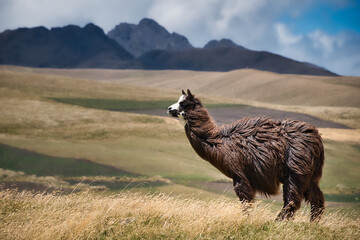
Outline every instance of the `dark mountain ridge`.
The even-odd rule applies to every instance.
[[[0,34],[0,64],[10,64],[37,67],[57,67],[62,68],[85,67],[102,67],[106,68],[117,67],[121,65],[120,63],[134,59],[134,57],[113,40],[108,38],[104,33],[102,29],[93,24],[88,24],[83,28],[71,25],[53,28],[49,30],[44,27],[26,28],[22,28],[15,30],[8,30]]]
[[[175,69],[205,71],[229,71],[244,68],[250,68],[280,73],[315,75],[336,76],[336,74],[318,66],[309,63],[296,61],[279,55],[264,51],[253,51],[238,45],[228,39],[212,40],[202,48],[194,48],[184,36],[175,33],[171,34],[164,28],[151,19],[142,19],[138,25],[125,23],[119,24],[106,35],[101,28],[91,23],[82,28],[74,25],[53,28],[49,30],[44,27],[24,28],[9,30],[0,33],[0,64],[17,65],[35,67],[70,68],[101,68],[124,69]],[[116,37],[116,41],[108,36]],[[130,52],[139,57],[134,57]]]
[[[176,33],[171,34],[163,27],[153,20],[145,18],[140,21],[138,25],[125,23],[122,23],[118,25],[107,34],[108,36],[116,41],[128,51],[132,54],[137,57],[149,51],[154,50],[183,50],[193,48],[193,47],[185,37]]]
[[[182,69],[204,71],[230,71],[236,69],[250,68],[284,74],[298,74],[311,75],[334,76],[337,75],[325,69],[317,67],[312,67],[308,65],[279,55],[264,51],[254,51],[236,47],[220,47],[218,48],[213,48],[201,49],[197,48],[186,50],[180,52],[157,50],[152,51],[145,54],[140,57],[140,62],[143,69],[156,69],[160,70],[169,69]]]

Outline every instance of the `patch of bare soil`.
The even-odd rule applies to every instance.
[[[331,128],[350,129],[347,126],[329,121],[324,120],[305,114],[284,111],[262,108],[253,107],[245,106],[247,107],[239,106],[229,107],[210,108],[208,109],[212,117],[220,124],[225,124],[233,122],[241,118],[246,117],[255,117],[266,116],[278,120],[293,119],[307,122],[319,128]],[[147,114],[161,116],[167,116],[166,109],[155,109],[151,110],[143,110],[129,111],[133,113]]]

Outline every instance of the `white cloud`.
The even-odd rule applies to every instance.
[[[278,40],[279,40],[280,44],[287,45],[294,44],[298,42],[302,39],[302,35],[299,35],[297,36],[291,33],[284,24],[280,23],[276,23],[274,26]]]
[[[213,1],[208,1],[200,0],[196,1],[176,0],[162,1],[164,0],[155,0],[148,10],[147,15],[151,18],[155,19],[158,23],[165,27],[168,31],[172,32],[176,32],[183,35],[187,36],[190,40],[194,40],[195,38],[202,39],[200,41],[205,41],[204,39],[208,37],[206,33],[207,29],[207,21],[213,18],[213,14],[211,6],[213,3]],[[198,36],[192,37],[191,34],[193,33],[202,33],[204,37]]]
[[[174,31],[182,34],[188,37],[191,43],[200,48],[210,40],[222,38],[230,38],[236,42],[249,48],[256,48],[265,49],[275,40],[273,36],[269,37],[273,23],[283,9],[295,1],[283,0],[275,0],[270,2],[265,0],[254,0],[250,1],[246,0],[199,0],[195,1],[191,0],[155,0],[148,12],[149,17],[156,19],[159,23],[163,25],[170,31]],[[262,40],[267,38],[267,41]]]
[[[146,0],[128,1],[106,0],[108,1],[90,0],[63,0],[59,1],[43,0],[0,0],[0,31],[22,27],[44,26],[48,28],[73,24],[82,26],[90,22],[92,22],[100,26],[107,32],[120,22],[137,22],[146,15],[146,12],[152,2]]]
[[[229,30],[229,28],[232,24],[232,21],[241,20],[240,22],[249,24],[251,20],[254,20],[253,17],[251,19],[251,15],[256,16],[255,13],[266,5],[266,1],[260,0],[246,1],[230,0],[225,2],[219,6],[219,17],[215,21],[215,26],[216,32],[222,33],[225,31]]]
[[[360,70],[360,34],[352,32],[343,32],[333,35],[328,34],[320,30],[316,30],[305,35],[301,36],[297,36],[289,31],[285,24],[281,23],[275,24],[275,31],[278,37],[278,42],[273,51],[296,60],[310,62],[328,69],[336,73],[346,75],[360,75],[359,68]]]
[[[324,54],[332,53],[334,49],[335,46],[340,47],[343,45],[344,41],[341,36],[331,36],[325,33],[320,30],[316,30],[308,34],[308,36],[312,41],[312,47],[316,49],[318,49],[318,48],[323,50]]]

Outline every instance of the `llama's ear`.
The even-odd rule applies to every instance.
[[[194,97],[194,96],[189,89],[187,89],[187,93],[188,97],[189,97],[193,99]]]
[[[183,90],[182,89],[182,94],[185,95],[186,95],[185,91]]]

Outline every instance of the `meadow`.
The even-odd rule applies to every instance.
[[[1,222],[0,235],[1,239],[360,239],[359,219],[352,216],[338,213],[327,213],[321,222],[310,224],[308,220],[308,210],[299,211],[295,221],[281,222],[274,221],[274,213],[270,205],[257,204],[247,210],[238,202],[222,197],[207,201],[200,200],[193,198],[175,197],[162,194],[153,195],[125,192],[114,195],[95,195],[89,192],[83,192],[78,194],[58,195],[44,195],[27,192],[1,191],[0,195],[1,213],[0,218]]]
[[[252,70],[242,70],[225,73],[214,73],[183,71],[173,71],[54,69],[41,69],[1,66],[0,74],[0,180],[4,188],[17,187],[28,191],[32,189],[47,190],[48,196],[29,192],[18,193],[11,190],[1,190],[1,238],[32,239],[37,233],[40,239],[57,238],[128,238],[229,239],[250,238],[315,239],[359,239],[360,187],[360,125],[359,78],[349,77],[318,77],[274,74]],[[255,206],[247,215],[231,190],[217,186],[231,186],[230,181],[210,165],[197,156],[186,139],[182,125],[177,120],[166,117],[130,113],[122,111],[165,108],[178,99],[181,88],[191,88],[208,107],[241,106],[251,106],[305,113],[319,118],[343,124],[353,129],[320,129],[325,144],[326,160],[321,186],[325,194],[328,209],[321,223],[311,225],[308,221],[308,205],[302,208],[294,221],[283,223],[273,221],[282,204],[278,197],[267,200],[259,196]],[[319,93],[314,95],[307,86],[312,83]],[[21,224],[25,226],[23,231],[13,230]]]

